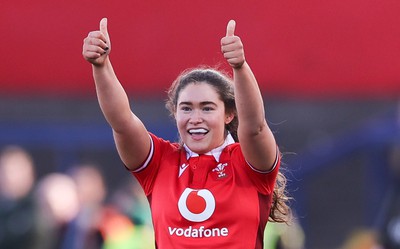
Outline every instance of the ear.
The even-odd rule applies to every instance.
[[[227,113],[225,116],[225,124],[229,124],[234,118],[234,114],[232,113]]]

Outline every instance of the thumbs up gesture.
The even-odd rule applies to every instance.
[[[239,68],[244,64],[245,60],[243,45],[240,38],[234,34],[235,32],[236,23],[234,20],[230,20],[227,25],[226,34],[226,36],[221,39],[221,49],[223,54],[225,58],[232,68]]]
[[[107,28],[107,18],[103,18],[100,22],[100,30],[90,32],[86,38],[84,39],[82,55],[83,55],[84,59],[96,66],[103,66],[104,62],[111,50],[111,45],[109,36]]]

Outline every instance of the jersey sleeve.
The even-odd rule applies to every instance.
[[[247,162],[240,148],[240,145],[238,145],[233,148],[232,153],[232,157],[234,161],[238,162],[237,168],[238,166],[242,172],[243,170],[250,179],[260,193],[266,195],[272,193],[274,189],[277,176],[280,168],[281,158],[280,153],[278,148],[277,153],[275,161],[273,166],[271,170],[264,172],[256,169]]]
[[[154,182],[156,178],[163,156],[168,150],[172,150],[177,147],[173,144],[158,137],[151,133],[149,134],[151,141],[151,148],[149,154],[146,159],[143,163],[137,170],[131,171],[134,177],[135,176],[145,192],[146,196],[150,195],[152,191]]]

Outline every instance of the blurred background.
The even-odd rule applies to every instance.
[[[243,40],[247,59],[257,78],[264,97],[267,119],[283,153],[284,171],[288,179],[289,194],[295,198],[291,204],[297,217],[296,224],[283,228],[267,225],[266,240],[269,248],[302,248],[319,249],[354,248],[400,248],[400,2],[396,0],[299,1],[293,0],[203,1],[174,1],[136,0],[96,1],[4,0],[0,5],[1,60],[0,67],[0,249],[25,248],[153,248],[152,233],[148,206],[140,188],[118,158],[110,129],[100,111],[96,98],[90,65],[82,58],[82,44],[89,31],[98,30],[101,17],[107,17],[112,46],[111,58],[116,72],[130,97],[133,111],[141,118],[151,132],[171,141],[177,140],[177,131],[164,106],[165,92],[177,75],[185,69],[205,64],[228,70],[220,51],[220,39],[224,36],[227,22],[231,19],[237,20],[236,33]]]

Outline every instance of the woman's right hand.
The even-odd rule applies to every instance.
[[[107,29],[107,18],[103,18],[100,22],[100,30],[90,32],[84,40],[83,45],[83,49],[82,53],[85,60],[86,60],[95,66],[102,66],[111,50],[111,45],[110,40]]]

